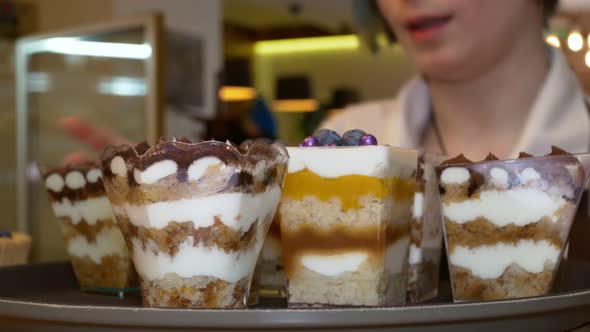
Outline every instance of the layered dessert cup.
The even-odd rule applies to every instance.
[[[288,161],[287,151],[282,146],[257,143],[244,150],[229,143],[210,141],[194,144],[187,140],[160,141],[152,148],[146,142],[134,147],[126,145],[107,148],[101,158],[106,190],[132,255],[133,261],[140,278],[144,306],[151,307],[232,308],[244,308],[247,304],[253,271],[280,198]]]
[[[288,303],[290,307],[309,306],[387,306],[403,304],[406,296],[407,260],[410,238],[411,205],[414,194],[414,177],[418,156],[417,151],[399,149],[387,146],[370,145],[366,146],[306,147],[287,148],[291,158],[279,211],[285,268],[288,281]]]
[[[82,290],[115,293],[138,291],[138,281],[125,241],[114,216],[104,188],[98,163],[89,162],[76,165],[65,166],[44,171],[45,186],[55,215],[58,219],[67,251],[77,280]]]
[[[416,188],[412,205],[411,240],[408,258],[408,272],[407,303],[414,303],[422,302],[436,297],[438,293],[440,263],[442,252],[442,227],[438,185],[435,168],[444,160],[442,156],[427,153],[423,153],[419,159],[416,175]]]
[[[524,154],[517,160],[500,161],[491,155],[483,162],[470,162],[461,156],[446,162],[438,169],[446,245],[454,297],[455,301],[494,300],[538,296],[546,294],[550,291],[586,179],[585,171],[577,158],[555,148],[551,155],[537,158]]]
[[[27,263],[31,247],[31,236],[21,232],[16,232],[0,231],[0,266],[22,265]]]

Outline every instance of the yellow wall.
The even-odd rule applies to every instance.
[[[317,98],[322,102],[330,101],[332,89],[339,86],[353,87],[358,90],[363,100],[374,100],[394,97],[402,84],[415,73],[415,69],[398,45],[383,50],[377,55],[370,54],[366,49],[346,50],[320,51],[284,54],[260,55],[254,56],[254,73],[255,85],[260,94],[269,102],[273,100],[276,80],[279,76],[304,74],[310,78]],[[288,141],[300,136],[294,130],[293,125],[300,121],[300,117],[292,114],[279,114],[276,117],[278,122],[281,139]]]
[[[399,88],[415,71],[413,66],[404,54],[402,49],[398,45],[382,50],[381,54],[373,55],[364,49],[352,50],[323,51],[287,54],[259,55],[254,57],[254,73],[256,87],[263,96],[270,100],[274,95],[274,87],[276,78],[283,75],[302,74],[309,76],[319,99],[324,100],[330,97],[331,89],[340,85],[355,87],[365,100],[381,99],[394,96]]]

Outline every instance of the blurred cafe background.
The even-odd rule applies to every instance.
[[[294,144],[314,131],[322,120],[353,103],[393,97],[400,86],[416,72],[391,33],[385,29],[377,12],[363,0],[16,0],[0,0],[0,135],[1,143],[0,174],[1,229],[25,231],[33,236],[32,261],[64,260],[66,252],[40,180],[42,169],[69,161],[96,156],[106,145],[126,142],[155,141],[161,136],[185,136],[194,141],[206,139],[229,140],[238,143],[245,139],[262,137]],[[559,11],[550,21],[546,34],[547,43],[563,50],[587,93],[590,94],[590,0],[561,0]]]

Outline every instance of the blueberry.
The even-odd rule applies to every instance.
[[[359,144],[362,145],[376,145],[378,144],[377,140],[373,135],[367,134],[362,137]]]
[[[302,147],[311,147],[318,146],[320,145],[318,141],[315,137],[311,136],[308,137],[307,136],[299,146]]]
[[[314,136],[316,138],[320,145],[325,146],[335,145],[338,146],[342,145],[342,143],[340,135],[334,131],[327,129],[322,129],[318,131],[317,131]]]
[[[0,238],[12,238],[12,235],[10,231],[4,230],[0,230]]]
[[[345,132],[342,137],[342,141],[343,145],[350,146],[355,146],[359,145],[361,138],[366,134],[363,130],[357,129],[353,129],[355,130],[350,130]]]

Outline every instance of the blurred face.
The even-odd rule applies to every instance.
[[[522,47],[536,38],[533,42],[540,41],[543,27],[542,10],[539,0],[378,0],[379,7],[384,16],[395,31],[400,42],[423,75],[431,79],[448,81],[470,79],[494,65],[518,46]]]

